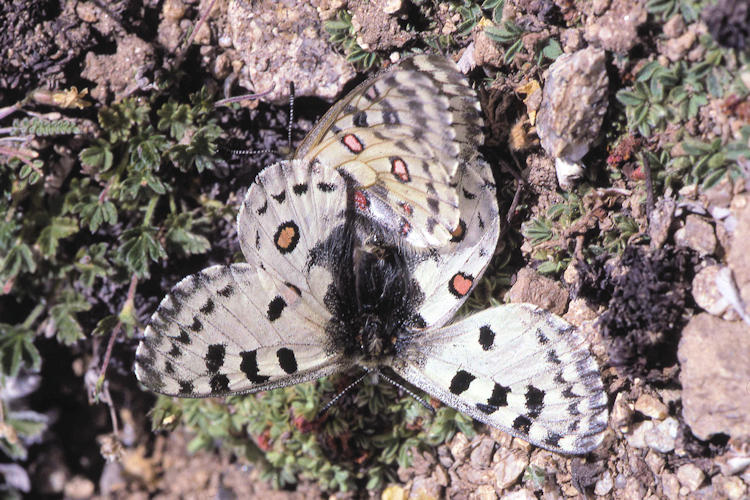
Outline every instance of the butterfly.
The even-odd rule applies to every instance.
[[[202,397],[249,393],[310,381],[359,366],[369,370],[388,370],[441,401],[478,420],[553,451],[564,453],[587,453],[601,442],[607,421],[607,402],[596,363],[576,329],[555,315],[529,304],[510,304],[492,308],[449,323],[489,265],[500,231],[496,189],[490,166],[476,155],[460,159],[446,186],[454,185],[457,212],[449,240],[437,245],[412,244],[418,226],[406,233],[389,218],[395,215],[389,203],[399,197],[380,197],[380,189],[390,189],[387,173],[368,186],[344,167],[346,162],[307,156],[321,141],[307,141],[303,156],[271,165],[259,173],[247,193],[238,215],[238,235],[246,263],[210,267],[179,282],[163,300],[151,319],[136,353],[135,375],[150,390],[171,396]],[[343,138],[355,133],[350,125],[335,132],[331,123],[344,123],[337,111],[315,135]],[[405,67],[447,66],[433,56],[419,56]],[[374,85],[386,85],[378,92],[391,96],[383,76],[354,91],[360,97]],[[349,96],[337,109],[351,118],[357,114],[346,106],[369,105]],[[426,192],[406,191],[409,201],[424,198]],[[355,136],[369,137],[361,119]],[[377,122],[369,114],[381,112],[366,108],[367,124]],[[390,157],[403,154],[392,140]],[[428,168],[443,169],[445,164],[430,162]],[[389,127],[379,133],[387,139]],[[397,138],[406,131],[397,127]],[[398,77],[390,85],[401,85]]]

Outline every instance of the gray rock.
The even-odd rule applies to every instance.
[[[528,268],[523,268],[517,274],[516,281],[507,294],[507,298],[510,302],[517,303],[531,303],[559,315],[563,314],[567,305],[569,295],[566,289],[562,287],[559,283],[543,276]]]
[[[614,483],[611,475],[609,471],[605,471],[600,479],[596,483],[594,489],[594,493],[599,496],[603,496],[608,494],[612,490]]]
[[[450,452],[454,459],[454,460],[459,462],[464,460],[468,456],[470,449],[469,445],[469,441],[465,434],[458,432],[454,437],[449,445]]]
[[[638,27],[647,21],[647,12],[645,6],[645,0],[613,0],[607,10],[600,16],[589,16],[586,23],[584,34],[586,40],[603,49],[623,54],[628,52],[640,39],[637,32]]]
[[[737,223],[732,240],[731,247],[727,256],[727,264],[732,270],[736,283],[746,307],[750,305],[750,253],[747,248],[750,248],[750,194],[737,195],[732,201],[731,206],[731,211],[736,219]]]
[[[686,217],[685,226],[675,233],[675,242],[679,245],[691,248],[702,255],[711,255],[716,251],[717,241],[713,226],[704,218],[695,214],[691,214]]]
[[[343,57],[332,49],[315,6],[309,2],[295,2],[292,8],[271,0],[252,1],[246,0],[231,0],[227,9],[227,20],[233,44],[243,65],[238,83],[250,91],[257,92],[273,89],[264,99],[279,102],[288,99],[289,82],[294,82],[297,95],[332,99],[342,91],[343,87],[355,74],[353,67]]]
[[[722,316],[730,306],[729,302],[725,298],[718,289],[716,282],[717,273],[721,270],[721,266],[717,265],[710,265],[700,270],[693,279],[691,292],[697,305],[710,314],[717,316]]]
[[[641,394],[635,404],[635,410],[653,419],[662,420],[668,415],[668,408],[659,399],[649,394]]]
[[[651,429],[645,432],[644,439],[647,446],[652,449],[662,453],[666,453],[674,450],[679,427],[678,421],[674,418],[670,417],[659,423]]]
[[[550,66],[548,75],[544,85],[542,102],[537,118],[537,131],[543,148],[553,158],[561,157],[571,162],[578,162],[588,151],[590,145],[598,136],[607,106],[608,79],[606,71],[604,51],[593,48],[589,48],[570,54],[563,54]]]
[[[697,490],[701,485],[705,479],[705,475],[701,469],[690,462],[679,467],[676,472],[676,475],[681,485],[687,487],[692,492]]]
[[[647,420],[636,425],[632,433],[627,436],[627,441],[630,446],[634,448],[641,449],[647,448],[648,446],[646,442],[646,434],[654,429],[655,425],[653,421]]]
[[[704,313],[693,317],[683,331],[678,350],[678,358],[681,366],[680,379],[683,389],[683,415],[686,422],[697,437],[704,440],[717,433],[725,433],[740,440],[750,438],[750,418],[747,413],[750,406],[750,346],[747,325],[741,322],[728,322]]]
[[[489,436],[481,436],[478,444],[472,451],[470,455],[470,463],[475,467],[481,468],[488,467],[490,464],[495,443]]]
[[[679,496],[680,485],[677,478],[673,473],[666,472],[661,475],[661,479],[662,493],[664,497],[670,500],[676,500]]]
[[[520,489],[522,490],[518,490],[508,493],[504,494],[502,497],[503,500],[536,500],[537,497],[531,491],[524,489]]]
[[[513,485],[524,471],[530,462],[527,454],[519,450],[507,450],[494,467],[493,471],[495,479],[495,490],[501,491]]]
[[[657,203],[650,217],[648,230],[652,248],[658,248],[662,247],[669,237],[670,231],[674,221],[674,216],[677,203],[669,198],[662,198]]]
[[[735,476],[727,477],[722,475],[718,475],[712,478],[712,483],[717,491],[718,492],[730,500],[738,500],[744,497],[747,492],[747,487],[741,479]]]

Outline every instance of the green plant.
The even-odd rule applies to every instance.
[[[677,13],[681,14],[685,22],[690,23],[698,20],[702,8],[705,2],[698,0],[648,0],[646,4],[647,11],[652,14],[658,16],[662,20],[667,20]]]
[[[382,60],[378,54],[373,52],[369,52],[362,48],[357,41],[357,34],[352,22],[352,15],[347,10],[343,9],[337,12],[336,18],[326,21],[323,28],[328,32],[330,42],[340,46],[345,53],[347,61],[355,65],[361,70],[367,70],[379,64]]]
[[[503,21],[502,25],[494,25],[485,27],[485,32],[490,39],[502,45],[507,47],[504,55],[503,62],[507,64],[513,61],[516,54],[520,51],[523,46],[522,36],[525,32],[522,28],[512,21]]]
[[[212,448],[218,440],[241,457],[261,464],[264,478],[279,487],[298,483],[299,478],[313,479],[325,489],[347,491],[363,487],[375,489],[395,480],[396,466],[407,467],[411,462],[411,450],[441,444],[460,431],[472,436],[474,432],[471,419],[449,408],[442,407],[433,415],[407,394],[399,398],[398,389],[390,384],[363,382],[346,394],[323,416],[318,415],[323,403],[334,396],[350,382],[346,377],[338,376],[254,395],[229,397],[225,405],[209,400],[159,398],[153,413],[155,428],[167,419],[173,427],[179,419],[196,434],[188,449]]]

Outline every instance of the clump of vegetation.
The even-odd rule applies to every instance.
[[[627,375],[653,381],[666,382],[663,369],[674,366],[677,362],[677,346],[680,332],[688,319],[687,310],[693,305],[690,293],[697,257],[690,249],[667,246],[649,252],[648,247],[631,245],[626,247],[616,264],[610,261],[606,254],[589,262],[578,262],[580,280],[577,286],[577,293],[598,305],[607,307],[598,320],[603,335],[610,340],[608,347],[610,362],[619,368]]]

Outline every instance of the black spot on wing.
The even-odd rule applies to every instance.
[[[520,432],[526,435],[528,435],[530,428],[532,422],[525,416],[521,415],[516,418],[513,422],[512,426],[515,430]]]
[[[489,415],[497,411],[498,407],[497,406],[489,405],[481,403],[478,403],[475,405],[478,410],[484,413]]]
[[[169,360],[165,361],[164,367],[165,373],[167,373],[169,375],[173,375],[174,373],[174,367],[173,365]]]
[[[328,193],[331,192],[335,191],[335,185],[331,183],[321,182],[317,184],[317,188],[322,192]]]
[[[182,354],[182,350],[175,344],[173,344],[172,347],[168,353],[168,355],[174,358],[180,357]]]
[[[229,380],[226,374],[216,374],[210,379],[209,383],[212,393],[225,393],[229,391]]]
[[[261,384],[267,382],[271,377],[259,375],[259,368],[257,360],[257,353],[256,349],[251,351],[244,351],[240,353],[241,359],[240,369],[246,376],[249,381],[254,384]]]
[[[550,349],[547,353],[546,357],[549,362],[555,364],[561,364],[562,362],[557,356],[556,352],[554,349]]]
[[[203,327],[202,323],[197,316],[193,318],[193,322],[190,326],[189,329],[194,332],[198,332],[202,331]]]
[[[225,346],[222,344],[213,344],[208,346],[208,348],[205,359],[205,364],[209,373],[216,373],[223,366],[226,350]]]
[[[560,434],[552,433],[554,432],[549,432],[547,437],[544,439],[545,444],[551,447],[559,447],[559,442],[562,437]]]
[[[534,418],[538,417],[544,406],[543,399],[545,395],[545,392],[537,388],[532,385],[528,385],[526,395],[525,393],[527,411],[529,417]]]
[[[191,339],[189,334],[188,333],[188,332],[181,328],[180,331],[180,335],[174,339],[185,345],[189,345],[191,343]]]
[[[306,193],[308,189],[308,185],[305,183],[301,183],[293,186],[293,190],[294,194],[298,196],[302,195]]]
[[[459,370],[454,376],[451,381],[449,389],[452,394],[459,395],[464,392],[468,389],[470,384],[476,377],[469,373],[464,370]]]
[[[467,199],[472,200],[476,198],[476,195],[468,191],[464,188],[463,191],[464,197]]]
[[[179,393],[182,394],[192,394],[194,390],[194,386],[192,382],[190,381],[179,381]]]
[[[359,127],[368,127],[367,116],[367,114],[363,111],[359,111],[353,115],[352,119],[354,126]]]
[[[277,203],[281,204],[285,201],[286,197],[286,191],[283,191],[275,195],[272,195],[272,197]]]
[[[577,416],[581,414],[581,413],[578,407],[578,402],[574,402],[569,405],[568,406],[567,410],[569,415],[573,416]]]
[[[486,403],[498,407],[503,407],[508,405],[507,396],[511,391],[510,387],[506,387],[496,383],[493,389],[493,393]]]
[[[268,205],[267,200],[265,200],[263,205],[259,208],[257,209],[257,213],[258,215],[262,215],[267,211]]]
[[[433,214],[435,214],[439,213],[439,202],[436,198],[428,197],[427,199],[427,203],[429,208]]]
[[[562,393],[563,397],[567,399],[577,399],[579,396],[573,392],[573,387],[568,385]]]
[[[210,298],[208,298],[204,305],[200,307],[199,311],[204,314],[206,315],[210,315],[213,311],[215,307],[215,305],[214,301]]]
[[[535,333],[536,333],[537,341],[542,345],[546,345],[549,341],[548,337],[545,335],[541,329],[537,329]]]
[[[291,374],[296,372],[298,368],[297,362],[294,353],[291,349],[286,348],[281,348],[276,352],[280,367],[288,374]]]
[[[278,319],[281,315],[283,311],[287,304],[281,296],[277,296],[271,300],[268,306],[267,316],[268,320],[272,322]]]
[[[234,288],[231,284],[227,284],[226,286],[222,288],[217,291],[217,294],[223,297],[227,298],[231,297],[234,293]]]
[[[386,125],[397,125],[401,123],[398,113],[394,110],[385,110],[382,114],[383,123]]]
[[[495,338],[495,334],[488,325],[485,325],[480,328],[479,343],[484,351],[489,351],[492,347]]]

